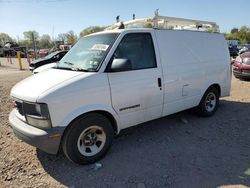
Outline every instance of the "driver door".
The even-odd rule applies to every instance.
[[[127,59],[131,64],[131,70],[115,72],[111,70],[108,74],[111,92],[112,105],[120,118],[121,128],[125,128],[131,126],[154,119],[158,118],[162,116],[163,102],[163,90],[161,84],[162,76],[162,72],[160,67],[157,63],[154,48],[153,40],[150,32],[148,33],[134,33],[126,34],[121,41],[116,50],[113,57],[115,59]]]

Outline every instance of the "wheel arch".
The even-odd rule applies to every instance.
[[[107,111],[101,110],[94,110],[96,111],[87,112],[90,113],[96,113],[100,114],[104,116],[108,119],[109,119],[112,125],[113,129],[116,135],[117,133],[118,135],[119,131],[116,119],[115,119],[111,113]]]
[[[219,98],[221,95],[221,88],[219,84],[218,83],[214,83],[212,84],[208,87],[207,88],[204,92],[204,93],[201,98],[199,103],[198,106],[195,107],[195,110],[197,114],[203,117],[209,117],[213,115],[216,111],[218,107],[219,102]],[[209,111],[203,106],[207,104],[206,103],[205,101],[208,95],[206,95],[210,93],[208,92],[212,90],[217,91],[215,95],[218,95],[215,100],[217,101],[214,105],[213,109],[210,111]]]
[[[213,84],[208,84],[210,85],[206,88],[204,88],[203,94],[201,96],[197,105],[199,105],[203,97],[208,90],[213,87],[218,91],[219,97],[221,96],[221,88],[220,84],[216,83],[211,83]]]
[[[65,132],[70,128],[73,123],[73,122],[82,117],[89,114],[93,113],[97,113],[102,115],[108,119],[111,123],[112,126],[115,133],[115,134],[119,134],[120,128],[119,130],[117,115],[115,118],[114,115],[112,113],[106,110],[88,110],[90,111],[85,111],[76,115],[75,118],[74,117],[71,121],[70,120],[67,124],[64,131],[63,132],[63,136]]]
[[[215,84],[210,85],[205,92],[212,87],[214,87],[218,92],[220,98],[221,95],[221,88],[219,84],[217,83],[213,83]]]

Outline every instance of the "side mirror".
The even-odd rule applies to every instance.
[[[115,72],[128,71],[132,70],[132,65],[130,60],[128,59],[114,59],[112,62],[110,69],[110,72]]]

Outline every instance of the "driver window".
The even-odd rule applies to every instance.
[[[136,33],[132,34],[128,34],[124,36],[124,37],[118,46],[114,54],[114,58],[118,58],[117,59],[121,58],[130,60],[132,65],[132,70],[136,70],[156,67],[156,65],[155,54],[152,40],[151,35],[150,33]]]

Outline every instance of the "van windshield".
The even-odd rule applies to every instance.
[[[112,46],[118,34],[114,33],[111,33],[107,34],[103,34],[88,36],[81,38],[73,47],[60,61],[57,66],[57,68],[73,70],[80,71],[93,71],[93,72],[98,70],[101,63],[103,61],[107,54],[109,50]]]

